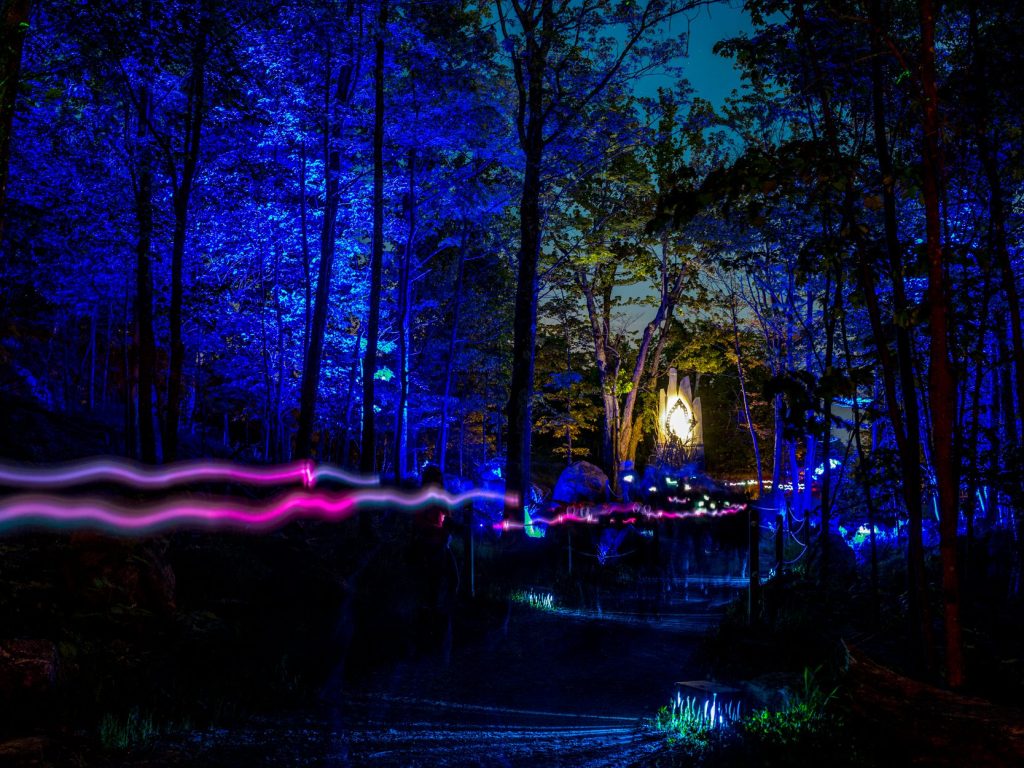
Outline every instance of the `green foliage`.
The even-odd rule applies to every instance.
[[[126,715],[105,714],[101,719],[99,729],[101,743],[105,749],[114,750],[123,750],[145,745],[153,739],[159,732],[151,714],[142,712],[137,708],[132,708]]]
[[[819,677],[821,670],[820,666],[812,670],[809,666],[804,669],[801,688],[785,707],[777,711],[763,709],[756,711],[741,723],[741,730],[745,738],[752,740],[756,746],[768,749],[816,749],[821,748],[832,732],[842,723],[828,711],[828,705],[835,698],[838,687],[827,692],[821,686]]]
[[[756,711],[743,724],[744,733],[760,741],[769,742],[782,746],[797,743],[809,737],[816,737],[825,731],[828,721],[822,714],[804,703],[797,703],[780,712],[773,712],[766,709]]]

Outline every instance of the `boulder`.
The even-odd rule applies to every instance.
[[[586,461],[578,461],[566,468],[559,477],[552,495],[552,500],[557,503],[566,504],[585,502],[602,502],[607,500],[608,488],[608,478],[600,468]]]
[[[41,698],[50,692],[56,686],[58,670],[58,651],[53,641],[37,639],[12,639],[0,641],[0,700],[7,702],[15,702]]]
[[[168,542],[162,538],[154,538],[141,542],[110,539],[95,534],[82,532],[71,534],[69,554],[64,571],[68,594],[82,605],[105,611],[115,605],[128,608],[139,608],[159,614],[170,615],[175,611],[176,576],[167,556]]]

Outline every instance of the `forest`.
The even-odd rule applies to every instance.
[[[385,759],[336,734],[365,713],[352,702],[380,680],[419,657],[385,628],[397,615],[422,637],[441,636],[416,668],[421,691],[462,647],[469,670],[493,631],[551,643],[591,625],[551,609],[560,602],[602,618],[619,596],[647,606],[646,583],[656,580],[655,618],[615,642],[663,647],[661,610],[682,553],[717,535],[725,542],[686,558],[737,587],[711,633],[713,650],[688,638],[686,674],[724,683],[769,670],[803,671],[805,720],[767,706],[727,737],[678,702],[649,729],[676,735],[565,765],[803,764],[839,748],[821,734],[837,731],[848,764],[956,764],[1011,765],[1024,756],[1018,706],[1024,680],[1021,580],[1024,546],[1024,327],[1022,323],[1024,152],[1024,14],[1013,0],[456,0],[2,0],[0,16],[0,664],[0,696],[25,699],[22,718],[0,728],[0,757],[39,759],[19,736],[59,721],[90,735],[49,738],[44,764],[150,765],[256,765],[241,747],[154,754],[162,740],[288,705],[304,712],[333,684],[349,692],[326,705],[324,765],[560,765],[561,741],[493,763],[412,750]],[[14,475],[100,455],[160,471],[186,461],[333,468],[336,488],[367,477],[398,494],[442,482],[451,494],[499,486],[502,508],[480,534],[473,514],[456,511],[442,566],[432,561],[418,525],[387,507],[340,524],[301,521],[254,535],[172,529],[128,537],[17,517],[20,503],[40,503]],[[633,475],[698,478],[742,511],[747,523],[706,535],[662,521],[614,540],[551,524],[545,543],[517,531],[575,499],[551,499],[562,475],[583,461],[604,475],[603,505],[637,501]],[[724,8],[743,15],[748,31],[714,45],[742,78],[717,104],[694,90],[703,73],[688,59],[691,29]],[[703,406],[700,464],[666,469],[659,395],[672,368]],[[953,720],[948,733],[880,756],[858,739],[872,705],[905,731],[916,715],[897,703],[926,691]],[[187,499],[269,502],[271,491],[233,480],[191,486]],[[97,499],[139,510],[171,497],[99,481],[86,486]],[[252,740],[285,744],[269,764],[298,764],[297,724]],[[580,709],[585,698],[551,693],[521,710]],[[287,691],[243,703],[249,671]],[[244,631],[266,638],[234,668],[227,660]],[[38,691],[15,671],[31,663],[50,670]],[[208,700],[191,688],[231,667]],[[411,583],[445,596],[417,609]],[[151,670],[126,692],[116,670]],[[395,723],[422,716],[388,710]]]

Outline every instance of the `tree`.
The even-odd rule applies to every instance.
[[[511,1],[496,0],[496,8],[505,47],[511,59],[517,94],[516,129],[525,164],[519,206],[518,270],[513,325],[513,362],[509,396],[506,482],[512,513],[518,515],[530,480],[533,381],[538,299],[538,264],[543,238],[543,201],[547,192],[544,171],[548,153],[571,134],[574,126],[585,123],[598,98],[605,90],[637,73],[674,59],[681,51],[672,41],[651,42],[663,23],[681,13],[706,4],[703,0],[647,0],[635,6],[622,6],[600,0],[579,5],[553,0]],[[615,48],[606,37],[614,28],[622,35]]]
[[[922,170],[928,274],[929,332],[930,337],[929,388],[934,464],[938,487],[940,526],[940,543],[946,639],[946,678],[951,687],[960,688],[965,680],[962,631],[960,624],[960,599],[957,545],[959,490],[959,473],[954,452],[954,432],[957,384],[949,350],[948,316],[950,308],[942,241],[940,203],[942,192],[943,166],[940,147],[940,128],[935,56],[935,11],[932,0],[919,0],[921,39],[922,134],[923,138]]]
[[[173,190],[172,194],[174,218],[171,270],[171,292],[169,312],[170,354],[166,404],[166,415],[163,430],[163,456],[166,461],[173,461],[177,455],[182,383],[185,352],[182,336],[183,275],[189,207],[197,171],[206,112],[206,71],[208,59],[208,39],[212,22],[208,0],[198,0],[196,27],[193,33],[186,84],[186,107],[183,114],[181,160],[180,173],[176,172],[175,164],[170,157],[168,163]]]
[[[325,331],[331,291],[331,280],[336,247],[336,224],[342,189],[342,148],[340,144],[343,125],[342,110],[351,102],[359,81],[361,64],[361,23],[354,0],[349,0],[345,6],[344,44],[335,73],[329,42],[324,62],[330,107],[323,114],[324,156],[322,160],[325,171],[325,199],[320,231],[319,267],[316,292],[303,368],[299,420],[296,436],[296,454],[301,457],[309,456],[311,450],[314,419],[320,378]],[[377,32],[380,62],[374,73],[382,80],[384,23],[386,19],[386,5],[381,4],[381,29]],[[376,356],[375,308],[371,294],[370,322],[371,334],[367,341]],[[377,245],[377,216],[375,212],[374,249]],[[372,368],[369,384],[372,392]],[[378,138],[375,132],[375,152]]]

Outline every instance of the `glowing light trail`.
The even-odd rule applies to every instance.
[[[360,508],[380,506],[409,510],[432,504],[454,507],[476,501],[507,501],[502,492],[479,489],[453,496],[440,489],[426,489],[412,494],[380,488],[378,477],[354,474],[332,465],[315,465],[310,459],[279,466],[246,466],[224,461],[197,461],[154,467],[119,459],[95,459],[47,467],[28,467],[0,463],[0,486],[48,490],[102,482],[116,483],[143,490],[155,490],[202,482],[230,482],[261,486],[300,484],[306,489],[260,505],[249,506],[229,501],[174,500],[131,507],[99,499],[25,494],[13,496],[0,503],[0,529],[32,524],[60,528],[95,528],[122,534],[150,533],[176,527],[201,526],[219,528],[267,529],[301,517],[335,520],[344,519]],[[620,514],[627,525],[643,520],[726,516],[746,509],[745,505],[728,506],[720,510],[700,508],[689,511],[665,511],[638,504],[605,504],[592,507],[571,505],[552,517],[531,515],[530,527],[539,524],[550,526],[574,523],[595,524]],[[338,481],[360,489],[343,494],[310,491],[322,480]],[[525,525],[507,520],[494,523],[495,530],[521,530]],[[673,497],[669,500],[683,505],[691,500]]]
[[[50,495],[16,495],[0,504],[0,529],[37,525],[62,529],[98,529],[122,535],[139,535],[174,528],[201,526],[205,527],[262,530],[279,526],[293,519],[306,518],[341,521],[361,509],[383,506],[404,511],[412,511],[428,505],[455,507],[480,499],[505,501],[503,494],[482,489],[456,495],[434,489],[425,489],[417,493],[409,494],[381,489],[366,489],[340,494],[297,491],[264,505],[244,505],[228,502],[177,500],[134,508],[93,498],[76,499]]]
[[[604,518],[620,515],[630,515],[621,522],[627,525],[634,524],[640,519],[659,519],[676,520],[694,518],[712,518],[734,515],[746,509],[746,504],[729,505],[720,509],[709,509],[703,508],[687,511],[668,511],[654,509],[647,505],[608,504],[591,507],[568,506],[565,512],[551,517],[531,515],[531,525],[541,524],[551,526],[570,523],[597,524]],[[522,530],[525,524],[506,520],[494,523],[493,528],[497,530]],[[672,501],[683,502],[688,500],[672,497]]]
[[[158,467],[149,466],[121,459],[90,459],[89,460],[45,467],[22,466],[0,463],[0,485],[31,489],[53,489],[99,482],[111,482],[148,490],[164,489],[177,485],[201,482],[233,482],[255,485],[273,486],[300,483],[308,488],[314,486],[318,480],[327,479],[339,481],[351,486],[367,487],[380,485],[376,475],[359,475],[331,465],[315,465],[310,459],[279,466],[259,466],[241,465],[226,461],[193,461]]]

